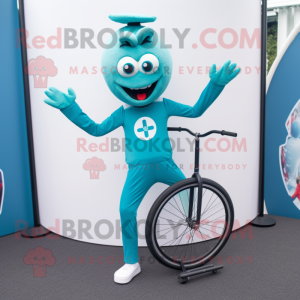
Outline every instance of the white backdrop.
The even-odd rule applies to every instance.
[[[172,45],[173,75],[169,86],[163,95],[165,98],[191,105],[195,104],[209,80],[206,68],[215,62],[220,67],[228,58],[237,63],[242,69],[242,73],[226,87],[221,95],[202,117],[197,119],[171,118],[167,126],[187,127],[196,132],[204,132],[212,129],[234,131],[238,133],[236,141],[229,137],[221,140],[221,136],[210,136],[213,140],[201,140],[201,175],[214,180],[221,184],[228,192],[233,200],[235,212],[235,229],[244,225],[257,216],[258,188],[260,92],[260,57],[259,34],[257,41],[251,40],[252,35],[260,30],[261,19],[260,0],[213,0],[208,1],[200,0],[171,1],[155,0],[148,2],[137,0],[124,1],[74,0],[31,0],[25,1],[25,17],[28,34],[28,60],[42,56],[53,61],[58,73],[51,77],[55,72],[45,77],[30,76],[30,90],[39,203],[41,224],[47,227],[56,227],[56,231],[63,235],[88,242],[112,245],[121,245],[119,222],[119,201],[127,171],[124,152],[111,150],[111,139],[116,138],[120,140],[124,137],[123,127],[103,137],[97,138],[90,136],[70,122],[61,112],[50,107],[43,102],[45,89],[53,86],[65,92],[68,87],[73,87],[77,95],[77,102],[92,119],[100,123],[122,104],[109,90],[100,71],[100,65],[102,50],[97,41],[97,35],[102,28],[120,29],[121,25],[113,22],[108,18],[108,14],[131,12],[157,16],[157,21],[148,25],[158,32],[165,27],[166,43]],[[177,143],[173,156],[176,163],[182,167],[184,173],[187,177],[191,176],[194,156],[186,139],[192,137],[184,133],[173,132],[169,134]],[[138,211],[140,246],[146,246],[143,221],[156,198],[167,187],[162,184],[155,184],[147,194]],[[95,35],[92,41],[96,48],[78,46],[72,49],[67,49],[64,44],[64,31],[68,28],[76,29],[78,39],[82,28],[91,29]],[[94,157],[101,158],[106,166],[105,171],[100,171],[99,179],[90,179],[89,171],[82,168],[85,161]],[[172,28],[177,28],[182,33],[186,27],[191,29],[184,41],[184,48],[180,50],[178,40]],[[92,225],[88,236],[79,232],[80,220],[85,220]],[[208,28],[212,28],[205,38],[206,43],[215,45],[211,50],[199,37]],[[100,233],[107,236],[102,239],[93,226],[100,220],[104,221],[100,228]],[[56,44],[57,28],[61,28],[61,47],[52,47]],[[109,141],[109,151],[100,151],[98,146]],[[78,141],[86,142],[86,152],[77,147]],[[74,227],[74,231],[66,231],[66,223]],[[178,137],[180,141],[180,147],[186,152],[178,152]],[[71,69],[77,67],[78,74],[72,74]],[[120,170],[114,167],[120,164]]]

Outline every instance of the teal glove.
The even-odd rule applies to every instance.
[[[45,93],[48,98],[44,100],[45,103],[55,108],[59,109],[63,109],[70,106],[70,105],[74,103],[76,99],[76,95],[73,89],[71,88],[68,89],[68,94],[66,94],[53,87],[50,87],[49,90],[50,91],[46,90]]]
[[[235,69],[237,65],[236,63],[231,64],[231,60],[227,60],[224,64],[221,69],[217,72],[216,68],[216,64],[212,64],[210,72],[209,75],[211,79],[211,81],[217,85],[221,86],[225,86],[226,85],[237,76],[240,72],[240,68]]]

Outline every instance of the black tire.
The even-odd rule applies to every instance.
[[[156,226],[160,225],[157,221],[162,211],[167,204],[171,205],[176,208],[175,205],[171,204],[172,199],[184,191],[188,191],[192,188],[197,190],[198,184],[196,178],[190,178],[181,181],[171,186],[162,193],[155,202],[149,212],[146,223],[146,240],[149,250],[157,261],[170,268],[177,269],[181,269],[180,261],[178,259],[166,254],[165,249],[173,250],[184,246],[180,244],[182,237],[176,248],[171,248],[171,243],[169,247],[165,246],[160,246],[157,237]],[[217,238],[211,238],[201,242],[194,243],[193,245],[200,246],[204,245],[206,249],[209,244],[216,243],[216,245],[209,251],[198,260],[193,260],[193,259],[184,261],[185,268],[188,269],[196,268],[205,264],[220,252],[227,242],[231,233],[234,219],[234,211],[232,202],[229,195],[224,188],[214,181],[208,179],[202,178],[203,182],[203,190],[209,190],[212,194],[211,199],[215,194],[221,202],[217,204],[222,206],[225,214],[224,223],[224,227],[220,229],[222,231]],[[206,235],[201,232],[200,228],[207,230],[204,226],[208,226],[208,223],[201,224],[195,229],[188,229],[190,232],[195,231],[193,236],[194,238],[198,228],[202,236],[201,237]],[[186,224],[180,223],[176,224],[180,224],[169,228],[184,226],[192,228]],[[188,248],[191,235],[187,244],[184,244]],[[183,237],[186,234],[186,228],[182,234]],[[210,203],[208,210],[213,209]],[[216,231],[218,226],[214,226]],[[203,212],[203,216],[206,212],[206,211]],[[177,211],[175,215],[179,214]]]

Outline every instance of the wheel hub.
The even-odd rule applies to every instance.
[[[196,221],[195,219],[190,218],[186,218],[186,221],[189,227],[192,229],[195,227]]]

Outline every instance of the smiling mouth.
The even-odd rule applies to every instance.
[[[137,89],[133,89],[121,86],[126,93],[132,98],[135,100],[142,101],[150,97],[150,96],[154,90],[158,81],[155,82],[147,86]]]

